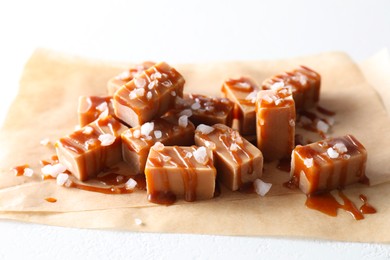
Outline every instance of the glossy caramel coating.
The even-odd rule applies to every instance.
[[[114,115],[114,112],[112,104],[112,96],[107,96],[103,97],[97,96],[79,96],[78,110],[77,111],[78,115],[79,127],[83,127],[89,124],[98,119],[101,114],[104,113],[107,115]]]

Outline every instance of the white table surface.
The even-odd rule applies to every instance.
[[[363,60],[383,48],[390,48],[390,1],[358,1],[354,0],[340,1],[296,1],[150,1],[34,1],[0,1],[0,62],[1,88],[0,121],[3,121],[7,108],[15,95],[17,83],[24,64],[36,47],[43,47],[94,58],[119,61],[164,60],[170,62],[194,62],[218,60],[269,59],[290,57],[334,50],[346,51],[357,61]],[[75,229],[5,221],[0,221],[0,259],[19,259],[23,258],[42,259],[56,258],[63,259],[75,258],[92,259],[139,259],[143,258],[158,259],[179,259],[183,258],[208,259],[224,258],[231,259],[287,258],[292,259],[390,259],[390,246],[381,244],[351,243],[281,238],[258,238],[179,234],[151,234],[126,232]]]

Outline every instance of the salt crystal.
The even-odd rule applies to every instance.
[[[305,158],[303,162],[304,164],[307,168],[311,168],[313,165],[313,161],[314,163],[313,158],[306,158],[306,160]]]
[[[296,120],[292,119],[290,120],[289,121],[289,125],[293,127],[295,126],[295,121]]]
[[[137,93],[136,95],[135,89],[131,91],[129,95],[130,100],[131,99],[133,99],[137,98]]]
[[[202,134],[206,134],[206,135],[212,132],[213,130],[214,132],[214,128],[210,126],[203,124],[201,124],[197,126],[196,131],[198,131],[202,133]]]
[[[88,135],[92,133],[93,132],[93,128],[89,126],[86,126],[83,131],[82,133]]]
[[[32,177],[32,176],[34,172],[31,168],[25,168],[23,174],[24,176],[28,177]]]
[[[206,141],[205,142],[205,146],[208,148],[212,149],[216,149],[216,146],[214,142]]]
[[[160,130],[156,130],[155,132],[154,130],[154,134],[155,138],[159,139],[160,138],[162,137],[162,132]]]
[[[148,87],[150,90],[154,88],[156,84],[156,81],[151,81],[148,85]]]
[[[239,147],[236,143],[232,143],[229,148],[230,151],[237,151]]]
[[[135,218],[134,220],[135,224],[139,226],[143,224],[142,220],[138,218]]]
[[[300,75],[299,80],[300,84],[302,85],[306,85],[308,80],[306,76],[304,75]]]
[[[335,150],[332,148],[328,148],[327,151],[328,156],[333,159],[337,158],[339,157],[339,153]]]
[[[49,138],[45,138],[41,140],[40,143],[42,145],[46,146],[50,143],[50,139]]]
[[[190,152],[186,152],[186,154],[184,158],[191,158],[192,157],[192,153]]]
[[[124,80],[128,79],[131,75],[129,71],[125,71],[123,72],[116,77],[117,79]]]
[[[164,145],[160,142],[156,142],[153,146],[152,148],[156,151],[162,151],[164,149]]]
[[[252,86],[247,82],[239,82],[234,85],[237,86],[241,88],[248,89]]]
[[[41,172],[45,175],[49,175],[53,177],[57,177],[58,174],[63,173],[67,170],[65,166],[60,163],[59,163],[52,165],[51,164],[45,165],[42,169],[41,167]]]
[[[201,107],[200,103],[196,102],[191,105],[191,109],[196,110],[197,110]]]
[[[138,88],[144,88],[146,84],[146,80],[143,78],[135,78],[134,81],[135,86]]]
[[[175,91],[171,91],[171,93],[170,94],[175,97],[176,96],[176,92]]]
[[[181,127],[185,127],[183,128],[187,127],[188,123],[188,117],[185,115],[181,115],[183,116],[180,116],[178,120],[178,125]]]
[[[282,103],[283,100],[279,98],[275,100],[275,105],[277,106]]]
[[[151,79],[156,80],[154,79],[159,79],[163,76],[162,75],[160,72],[156,71],[155,73],[151,75]]]
[[[69,177],[69,175],[64,173],[60,173],[56,178],[56,181],[57,185],[63,186],[68,181]]]
[[[191,117],[192,115],[193,114],[191,109],[185,109],[179,113],[180,116],[184,115],[188,117]]]
[[[111,134],[101,134],[98,138],[98,139],[101,143],[101,146],[108,146],[114,143],[116,139],[116,137]]]
[[[255,103],[257,97],[258,91],[254,90],[256,91],[253,91],[245,97],[245,100],[249,100],[253,103]]]
[[[258,195],[263,196],[264,196],[268,193],[272,186],[272,184],[270,183],[263,182],[262,180],[258,179],[257,178],[254,182],[255,191]]]
[[[81,129],[81,126],[79,125],[75,125],[74,130],[77,131]]]
[[[329,129],[329,125],[323,121],[321,120],[320,119],[317,123],[316,128],[323,133],[327,133]]]
[[[99,118],[104,118],[108,116],[109,112],[109,110],[107,109],[103,111],[99,116]]]
[[[272,99],[273,98],[267,95],[266,95],[261,98],[264,100],[268,103],[272,103],[275,101]]]
[[[150,91],[148,91],[146,96],[149,101],[152,97],[152,92]]]
[[[102,103],[97,106],[96,105],[96,109],[102,112],[103,111],[107,110],[108,108],[107,102],[104,102]]]
[[[168,80],[166,81],[165,81],[161,83],[164,87],[168,87],[172,86],[172,83]]]
[[[133,136],[136,138],[140,138],[141,134],[140,130],[138,129],[133,132]]]
[[[153,132],[154,128],[154,122],[146,122],[148,123],[144,123],[141,127],[141,134],[144,136],[149,136],[152,130]]]
[[[278,81],[280,82],[276,82],[272,84],[270,88],[272,89],[270,90],[277,91],[284,87],[284,82],[282,81]]]
[[[344,143],[337,143],[332,147],[341,154],[346,153],[348,150]]]
[[[200,147],[192,153],[195,159],[198,163],[205,164],[207,163],[208,159],[207,151],[205,147],[204,146]]]
[[[125,184],[126,189],[129,190],[133,190],[137,185],[137,183],[134,179],[130,178],[129,179]]]

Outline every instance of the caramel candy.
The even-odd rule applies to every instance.
[[[264,81],[262,85],[263,89],[267,90],[280,87],[287,87],[291,88],[292,93],[295,104],[297,110],[309,108],[314,107],[318,103],[319,99],[320,91],[321,79],[320,75],[316,72],[304,66],[300,66],[300,67],[292,71],[279,74],[271,78]]]
[[[365,176],[365,172],[367,157],[367,152],[363,145],[352,135],[347,135],[340,137],[332,138],[302,146],[298,145],[294,150],[292,154],[291,181],[301,189],[306,194],[311,194],[331,190],[337,188],[342,188],[346,185],[357,182],[364,182],[369,179]]]
[[[122,159],[120,134],[128,128],[123,125],[117,120],[109,115],[107,117],[101,118],[67,136],[60,139],[55,144],[57,155],[60,163],[62,163],[77,179],[84,181],[91,177],[95,177],[98,173],[106,167],[109,167],[121,161]]]
[[[177,71],[166,63],[162,62],[146,70],[140,75],[121,87],[114,95],[113,100],[115,113],[117,117],[132,127],[138,126],[150,121],[162,115],[170,109],[174,107],[174,102],[177,96],[182,97],[183,93],[184,79]]]
[[[155,64],[156,63],[147,61],[137,65],[134,67],[127,70],[112,78],[108,81],[107,85],[108,95],[113,96],[118,89],[123,85],[127,83],[133,79],[133,78],[138,76],[144,71],[155,65]]]
[[[205,146],[213,149],[215,157],[215,165],[218,171],[218,179],[230,189],[234,191],[239,189],[243,184],[255,181],[257,178],[261,177],[263,168],[263,157],[261,151],[239,135],[239,132],[221,124],[216,124],[211,127],[206,125],[199,125],[195,132],[195,144],[199,146]]]
[[[156,143],[150,151],[147,161],[145,171],[147,186],[148,199],[152,202],[162,204],[172,204],[177,197],[182,197],[187,201],[191,201],[209,199],[213,198],[215,188],[216,170],[213,164],[213,153],[209,148],[192,146],[191,147],[165,146],[160,143]]]
[[[224,96],[235,102],[234,115],[234,119],[238,119],[239,125],[239,132],[243,135],[251,135],[256,134],[256,121],[255,104],[257,92],[261,89],[250,78],[242,77],[238,79],[230,79],[224,82],[221,90]]]
[[[181,110],[189,110],[191,115],[190,119],[196,126],[200,124],[212,125],[219,123],[224,124],[228,126],[232,126],[233,114],[234,103],[226,98],[220,98],[208,97],[203,95],[195,94],[185,94],[183,98],[177,97],[175,104],[175,108]]]
[[[94,121],[103,113],[102,117],[109,115],[114,115],[114,112],[112,104],[112,97],[108,96],[107,97],[91,96],[79,96],[78,112],[78,119],[80,127],[84,127]]]
[[[142,173],[144,172],[147,157],[150,149],[156,142],[160,142],[166,145],[179,145],[188,146],[194,144],[194,132],[195,128],[193,124],[189,121],[187,116],[178,116],[172,114],[146,123],[140,126],[129,129],[122,133],[122,152],[124,161],[131,167],[131,172],[135,174]]]
[[[257,146],[262,152],[265,160],[270,161],[289,157],[294,147],[295,127],[295,116],[296,118],[294,102],[289,88],[281,88],[277,90],[263,90],[259,91],[256,103],[257,123]]]

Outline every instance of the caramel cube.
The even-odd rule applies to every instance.
[[[83,181],[95,176],[105,168],[114,165],[122,160],[121,147],[121,141],[120,134],[128,128],[123,125],[117,120],[109,115],[106,117],[100,118],[88,125],[78,130],[73,133],[58,140],[55,145],[58,158],[60,163],[61,163],[77,178],[82,181]]]
[[[233,113],[234,103],[226,98],[222,98],[208,97],[203,95],[195,94],[185,94],[183,98],[178,97],[176,100],[175,108],[181,110],[189,110],[191,115],[190,119],[194,124],[196,126],[200,124],[212,125],[217,123],[224,124],[231,127],[233,119]]]
[[[107,97],[91,96],[80,96],[79,98],[78,111],[77,109],[78,115],[78,119],[80,127],[83,127],[91,123],[97,119],[100,115],[105,116],[110,115],[114,115],[114,112],[112,104],[112,97],[108,96]]]
[[[185,81],[183,77],[173,68],[166,63],[162,62],[146,70],[140,75],[118,89],[113,98],[113,103],[116,116],[121,120],[132,127],[138,126],[150,121],[155,118],[159,117],[170,109],[174,107],[176,96],[182,97],[183,93],[183,88]]]
[[[239,189],[243,184],[255,181],[257,178],[261,177],[263,168],[263,157],[261,151],[245,139],[241,137],[239,132],[221,124],[216,124],[211,127],[206,125],[199,125],[195,132],[195,144],[199,146],[205,146],[213,149],[215,157],[215,165],[218,171],[218,178],[225,186],[234,191]]]
[[[131,167],[131,172],[135,174],[144,173],[145,166],[148,154],[150,149],[156,142],[160,142],[166,145],[179,145],[188,146],[194,144],[194,132],[195,128],[193,124],[189,121],[187,116],[180,116],[180,117],[171,114],[144,124],[130,129],[122,133],[122,152],[124,161]]]
[[[133,79],[134,78],[138,76],[144,71],[156,64],[153,62],[149,62],[147,61],[137,65],[129,69],[110,79],[107,84],[108,95],[113,96],[118,89],[123,85],[127,83]]]
[[[257,122],[257,146],[262,152],[265,160],[270,161],[289,157],[294,147],[295,127],[295,120],[296,116],[294,102],[289,88],[281,88],[277,90],[263,90],[259,91],[256,104]]]
[[[151,149],[147,161],[145,171],[147,186],[148,199],[152,202],[166,204],[171,204],[166,202],[166,198],[176,197],[183,198],[187,201],[203,200],[213,198],[215,189],[216,169],[214,168],[212,151],[209,148],[192,146],[191,147],[165,146],[160,143],[156,143]]]
[[[238,120],[238,126],[239,132],[243,135],[251,135],[256,134],[256,116],[255,109],[256,93],[260,90],[256,83],[251,79],[246,77],[242,77],[238,79],[230,79],[224,82],[221,90],[224,96],[225,97],[231,99],[235,104],[234,113],[233,117]]]
[[[367,157],[367,152],[363,145],[352,135],[348,135],[340,137],[332,138],[313,143],[303,146],[298,145],[294,150],[292,154],[292,159],[291,176],[293,183],[297,185],[306,194],[311,194],[343,187],[356,182],[365,182],[367,179],[365,172]]]
[[[292,71],[291,71],[276,75],[273,77],[264,81],[262,85],[262,89],[269,90],[275,87],[279,87],[279,86],[291,88],[292,93],[295,104],[297,110],[310,108],[315,106],[318,103],[320,94],[321,77],[318,73],[309,68],[304,66],[300,66],[300,67]]]

